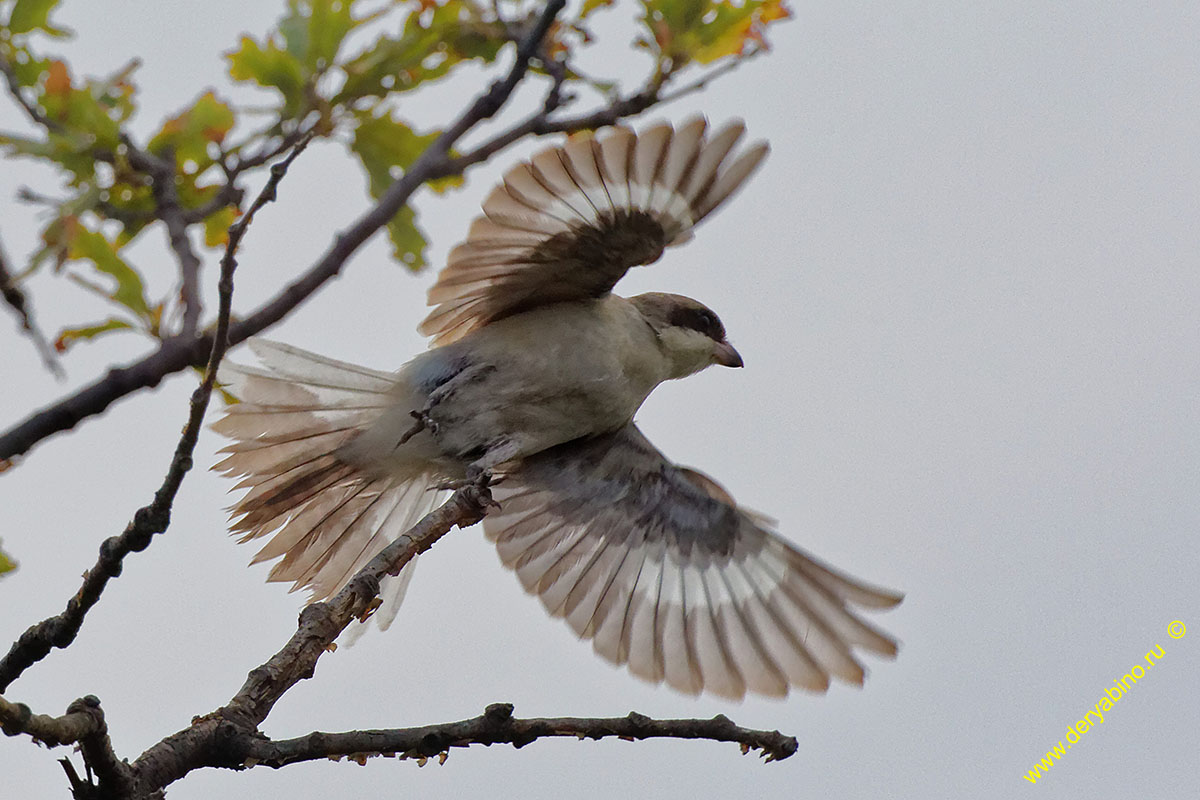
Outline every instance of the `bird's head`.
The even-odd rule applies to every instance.
[[[671,364],[671,378],[682,378],[714,364],[730,367],[743,367],[743,359],[727,340],[724,326],[714,312],[699,302],[680,295],[664,293],[645,293],[629,299],[657,335],[660,347]]]

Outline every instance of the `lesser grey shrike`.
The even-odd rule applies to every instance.
[[[633,424],[634,414],[658,383],[691,375],[711,365],[743,366],[717,315],[699,302],[676,294],[648,293],[625,299],[610,291],[628,268],[653,262],[742,186],[768,152],[765,142],[737,148],[745,127],[738,121],[710,131],[703,117],[674,128],[662,123],[636,134],[624,127],[572,138],[511,169],[485,201],[464,242],[453,249],[427,299],[434,309],[420,326],[432,346],[395,372],[376,371],[258,339],[249,344],[265,367],[222,366],[220,377],[240,399],[213,428],[234,440],[217,469],[241,479],[232,530],[245,540],[270,537],[254,561],[278,559],[269,577],[311,590],[313,601],[331,597],[364,564],[438,502],[445,484],[490,475],[499,507],[483,519],[483,529],[525,588],[606,659],[641,678],[690,693],[786,695],[793,686],[824,692],[832,676],[859,685],[865,677],[855,647],[892,657],[897,642],[860,618],[851,607],[886,608],[902,596],[860,582],[816,560],[776,534],[767,518],[740,507],[713,479],[668,460]],[[385,628],[393,617],[412,570],[405,568],[376,617]],[[424,423],[414,435],[414,411]]]

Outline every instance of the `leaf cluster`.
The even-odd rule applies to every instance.
[[[55,339],[57,349],[116,331],[140,331],[158,339],[195,332],[178,322],[200,298],[189,295],[188,274],[202,261],[177,234],[195,226],[206,249],[224,247],[229,226],[241,215],[239,178],[264,166],[305,136],[342,141],[362,168],[369,194],[376,199],[411,166],[441,130],[417,131],[403,114],[411,92],[452,76],[466,64],[490,64],[511,48],[539,13],[540,4],[517,0],[286,0],[278,24],[262,36],[243,35],[226,55],[229,79],[262,90],[264,105],[240,107],[211,89],[166,118],[142,147],[132,142],[124,126],[139,111],[135,60],[102,77],[78,76],[65,60],[40,52],[45,43],[72,35],[52,20],[61,0],[0,0],[0,62],[12,96],[34,124],[32,135],[0,129],[0,149],[6,156],[31,158],[52,164],[62,176],[62,196],[50,197],[23,189],[22,198],[50,208],[38,248],[17,280],[46,267],[102,298],[112,313],[98,321],[66,326]],[[789,15],[783,0],[641,0],[634,44],[648,54],[657,87],[691,64],[707,64],[764,47],[766,26]],[[618,6],[613,0],[585,0],[573,19],[556,22],[534,67],[545,79],[610,95],[617,83],[607,76],[585,77],[569,66],[573,53],[595,40],[588,26],[594,12]],[[125,248],[149,226],[164,222],[178,247],[179,289],[164,297],[149,297],[146,269],[133,263]],[[426,237],[411,206],[405,206],[388,222],[387,231],[395,260],[413,271],[426,266]],[[459,176],[430,184],[436,192],[462,184]]]

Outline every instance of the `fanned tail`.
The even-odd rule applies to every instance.
[[[231,509],[231,530],[243,542],[270,536],[251,563],[278,559],[267,580],[292,582],[292,589],[310,589],[312,602],[325,599],[336,593],[360,568],[434,506],[442,493],[430,489],[435,477],[414,470],[412,474],[376,474],[346,460],[343,449],[399,399],[396,375],[326,358],[286,345],[257,339],[248,343],[266,369],[223,363],[218,378],[240,402],[227,408],[226,416],[211,428],[235,441],[220,451],[228,455],[212,469],[241,479],[235,488],[249,490]],[[401,574],[384,585],[381,610],[374,616],[385,629],[395,616],[416,562],[411,562]]]

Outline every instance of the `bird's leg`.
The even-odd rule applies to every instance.
[[[394,449],[398,449],[410,440],[415,435],[425,429],[429,429],[432,434],[436,436],[437,432],[437,423],[432,420],[425,411],[413,411],[409,413],[415,421],[412,427],[404,433],[394,446]]]

